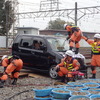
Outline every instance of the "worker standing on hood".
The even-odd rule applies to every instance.
[[[84,36],[82,38],[91,45],[92,49],[92,58],[91,63],[92,77],[90,78],[96,78],[96,68],[97,66],[100,67],[100,34],[95,34],[94,36],[94,40],[91,40]]]
[[[15,85],[19,76],[19,73],[23,66],[23,61],[18,57],[20,56],[15,55],[13,56],[12,56],[10,64],[8,65],[3,75],[3,77],[2,75],[0,82],[1,80],[0,87],[1,89],[4,85],[4,83],[8,78],[9,73],[13,74],[12,75],[11,77],[14,79],[12,83],[14,85]]]
[[[65,82],[66,77],[68,81],[73,81],[73,74],[72,76],[73,71],[77,71],[78,70],[80,66],[79,62],[75,59],[73,57],[74,53],[70,50],[68,50],[67,52],[66,50],[65,57],[61,62],[61,63],[56,66],[56,71],[57,69],[58,75],[63,79],[60,81]]]
[[[74,25],[70,25],[64,24],[64,28],[68,31],[68,36],[67,40],[70,39],[69,42],[70,49],[71,51],[74,47],[75,44],[75,54],[78,54],[80,45],[79,42],[81,40],[82,34],[81,30],[79,29],[80,28]]]

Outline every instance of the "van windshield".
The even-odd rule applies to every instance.
[[[65,51],[69,49],[69,45],[67,40],[65,39],[67,38],[63,38],[57,37],[59,38],[48,38],[47,40],[50,44],[52,49],[55,51],[61,52],[60,51],[62,52]]]

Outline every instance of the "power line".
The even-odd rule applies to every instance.
[[[70,19],[74,21],[75,21],[75,6],[74,2],[72,3],[73,7],[73,8],[68,9],[64,9],[65,8],[67,8],[67,4],[68,6],[70,2],[68,1],[62,0],[65,2],[61,3],[60,0],[59,1],[55,0],[46,0],[41,2],[40,3],[40,9],[39,11],[35,11],[18,13],[15,15],[20,17],[18,18],[21,19],[29,19],[34,18],[34,20],[37,18],[47,18],[47,17],[51,18],[54,17],[52,18],[57,17],[64,17],[62,18],[66,17],[66,19],[70,20]],[[87,15],[90,16],[88,15],[100,14],[100,6],[96,6],[86,7],[78,7],[81,6],[82,3],[83,5],[84,6],[91,4],[88,2],[92,1],[90,0],[86,3],[84,1],[80,1],[78,4],[78,6],[76,10],[77,10],[77,15],[78,13],[77,18],[76,22],[77,21],[78,21],[82,18]],[[54,6],[52,2],[54,2],[55,5]],[[63,9],[61,9],[59,8],[62,7]],[[77,0],[72,0],[75,1]],[[62,5],[64,6],[63,8]]]
[[[27,2],[19,2],[20,5],[24,5],[33,6],[38,6],[39,3],[35,3]]]
[[[69,17],[74,20],[75,19],[71,16],[74,15],[75,9],[74,8],[72,9],[64,9],[54,10],[42,11],[30,12],[20,13],[16,14],[19,15],[19,18],[24,18],[22,19],[27,18],[32,18],[47,17],[59,17],[57,16],[62,17]],[[100,6],[92,6],[94,7],[89,7],[77,8],[77,10],[80,14],[82,16],[79,16],[78,21],[80,19],[87,14],[99,14],[100,12]]]

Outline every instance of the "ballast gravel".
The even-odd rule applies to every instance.
[[[52,79],[50,77],[46,76],[43,77],[39,77],[37,78],[31,77],[19,78],[17,84],[18,85],[11,85],[11,79],[10,81],[8,80],[5,85],[4,88],[0,88],[0,100],[34,100],[34,96],[35,96],[33,88],[34,89],[41,89],[51,87],[57,87],[53,84],[58,80]],[[97,71],[97,78],[100,78],[100,68],[98,68]],[[85,83],[83,82],[87,80],[81,80],[82,83]],[[89,70],[89,76],[91,75]],[[80,80],[76,81],[79,82],[80,82]],[[32,98],[33,99],[28,99],[28,98]]]
[[[54,87],[54,85],[53,85],[56,80],[54,80],[48,77],[41,78],[37,78],[28,77],[24,78],[19,78],[17,84],[18,85],[9,85],[9,81],[8,83],[7,81],[4,87],[5,88],[0,88],[0,100],[25,100],[26,99],[27,100],[27,98],[34,98],[34,89],[41,89],[50,87]]]

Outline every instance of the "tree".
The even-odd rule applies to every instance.
[[[6,0],[0,0],[0,35],[7,35],[9,30],[11,29],[13,22],[14,24],[14,17],[15,19],[14,15],[15,17],[14,12],[12,5],[12,1],[8,0],[4,1]]]
[[[65,23],[68,24],[74,24],[71,22],[66,22],[65,21],[60,19],[60,18],[55,19],[57,20],[51,21],[53,20],[49,21],[47,28],[46,26],[46,29],[53,29],[64,30],[64,25]]]

